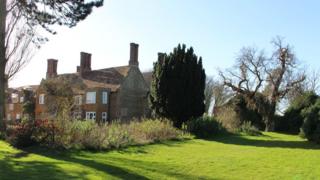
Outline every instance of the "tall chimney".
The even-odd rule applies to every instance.
[[[86,72],[91,71],[91,54],[85,52],[81,52],[80,55],[80,73],[81,75]]]
[[[47,69],[46,78],[48,79],[53,78],[57,76],[57,66],[58,60],[54,59],[48,59],[47,62]]]
[[[138,57],[138,51],[139,45],[134,43],[130,43],[130,55],[129,66],[139,66]]]

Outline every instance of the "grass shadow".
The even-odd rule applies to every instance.
[[[54,162],[32,161],[20,161],[12,155],[6,157],[0,161],[0,178],[1,180],[5,180],[28,179],[75,179],[78,178],[69,174],[68,174],[59,167],[59,163]]]
[[[61,160],[67,162],[79,164],[83,166],[91,168],[97,171],[104,172],[112,176],[122,179],[149,179],[145,177],[129,170],[121,167],[119,167],[110,163],[109,164],[101,163],[97,161],[84,157],[85,158],[78,158],[82,156],[83,151],[77,150],[71,150],[73,151],[65,150],[53,150],[45,148],[34,147],[32,148],[25,149],[30,153],[32,153],[52,158],[57,160]]]
[[[278,139],[270,136],[270,140],[256,139],[249,139],[245,137],[240,135],[230,134],[231,135],[221,136],[205,139],[208,140],[214,141],[226,144],[240,145],[247,146],[263,147],[272,148],[281,148],[302,149],[313,149],[317,150],[320,149],[320,145],[316,144],[306,141],[289,141]],[[269,138],[269,136],[267,135],[262,135],[262,137],[264,136]]]

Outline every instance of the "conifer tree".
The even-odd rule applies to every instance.
[[[183,123],[193,117],[198,117],[202,115],[205,109],[204,100],[205,79],[206,79],[205,71],[202,66],[202,57],[198,58],[194,53],[193,47],[186,49],[186,45],[179,45],[169,55],[160,53],[159,52],[158,61],[154,63],[153,77],[151,85],[151,90],[149,98],[151,108],[156,116],[165,117],[171,119],[176,127],[181,128]]]

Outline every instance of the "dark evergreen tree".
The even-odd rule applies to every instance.
[[[194,53],[193,47],[186,49],[186,45],[179,45],[169,55],[160,53],[159,52],[158,61],[154,64],[153,77],[151,85],[151,90],[149,98],[151,108],[156,116],[165,117],[171,119],[176,127],[180,128],[184,122],[194,117],[198,117],[203,114],[205,109],[204,100],[204,93],[206,76],[205,71],[202,66],[202,57],[198,58]]]

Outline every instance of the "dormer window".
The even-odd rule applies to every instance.
[[[96,92],[87,92],[86,95],[86,104],[95,104],[96,102]]]

